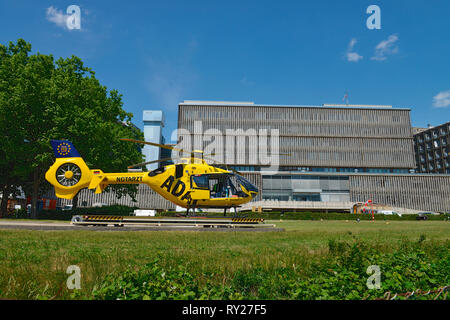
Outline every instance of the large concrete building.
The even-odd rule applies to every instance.
[[[387,106],[352,105],[292,106],[264,105],[236,102],[185,101],[179,104],[178,124],[180,145],[184,148],[203,149],[224,155],[221,160],[243,172],[261,189],[260,200],[290,202],[289,206],[314,207],[316,203],[330,203],[329,210],[337,206],[350,207],[352,203],[369,201],[393,207],[419,210],[450,211],[450,175],[441,176],[413,174],[416,167],[413,136],[410,120],[410,109]],[[274,170],[273,163],[267,163],[267,157],[261,157],[260,148],[264,149],[262,153],[278,152],[278,163]],[[278,135],[267,136],[262,143],[257,136],[265,130],[278,130]],[[221,143],[210,143],[218,139]]]
[[[414,135],[414,143],[417,168],[417,172],[428,173],[443,173],[450,174],[450,122],[447,122],[438,126],[426,128],[417,131]]]

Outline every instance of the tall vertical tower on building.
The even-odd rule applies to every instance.
[[[143,110],[144,131],[144,135],[145,141],[150,142],[161,144],[164,144],[164,139],[162,133],[162,129],[164,126],[164,116],[162,110]],[[145,145],[143,149],[143,153],[145,157],[145,161],[149,161],[158,160],[161,158],[161,149],[155,146]],[[146,166],[149,171],[153,170],[157,168],[159,164],[157,163],[153,163]]]

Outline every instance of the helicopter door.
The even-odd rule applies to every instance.
[[[211,191],[211,198],[230,198],[236,196],[236,189],[231,180],[230,181],[230,176],[226,174],[221,174],[219,175],[212,175],[209,180],[209,187]]]
[[[194,200],[205,200],[210,198],[209,182],[208,175],[195,175],[191,176],[191,198]]]

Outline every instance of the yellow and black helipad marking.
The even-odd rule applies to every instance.
[[[123,220],[123,217],[121,216],[99,216],[93,215],[91,216],[83,216],[83,220],[88,221],[119,221]]]
[[[264,219],[260,218],[232,218],[232,222],[247,222],[247,223],[251,222],[253,223],[264,222]]]
[[[137,224],[190,224],[207,225],[212,224],[216,225],[241,224],[257,224],[264,223],[264,219],[260,218],[237,218],[239,217],[231,218],[176,218],[164,217],[160,218],[154,217],[139,218],[133,217],[113,216],[109,215],[84,215],[79,219],[75,219],[73,223],[83,224],[96,223],[104,223]]]

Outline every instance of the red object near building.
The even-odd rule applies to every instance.
[[[56,210],[57,200],[55,199],[41,198],[43,199],[38,199],[38,205],[37,203],[38,210]],[[31,204],[31,197],[27,197],[26,202],[27,200],[27,205],[30,204]]]

